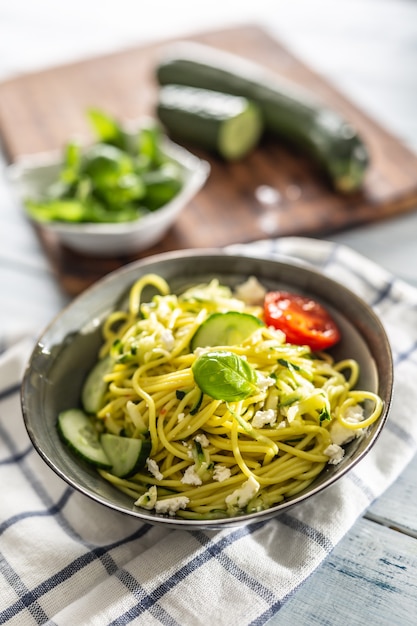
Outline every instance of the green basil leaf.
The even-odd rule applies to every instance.
[[[258,388],[256,383],[257,377],[255,372],[249,365],[246,360],[231,352],[227,351],[208,351],[197,358],[192,367],[195,381],[201,390],[212,398],[229,402],[238,401],[244,399],[257,392]]]
[[[178,194],[182,186],[182,182],[180,169],[173,164],[167,164],[158,169],[152,170],[143,174],[143,179],[146,189],[143,201],[146,206],[151,210],[155,210],[166,204]]]
[[[157,126],[148,126],[150,127],[140,129],[138,152],[142,155],[147,157],[152,167],[159,167],[161,164],[160,144],[161,140],[161,129]]]
[[[105,188],[111,188],[118,184],[120,177],[133,172],[134,167],[131,157],[124,151],[112,145],[101,143],[96,143],[86,149],[83,155],[83,164],[82,173],[92,179],[94,186],[100,189]]]
[[[124,147],[124,133],[118,121],[111,116],[100,110],[95,108],[92,108],[87,111],[87,116],[98,140],[104,143],[113,145],[123,149]]]
[[[59,200],[51,200],[43,202],[37,202],[29,200],[25,201],[25,208],[30,217],[40,222],[56,221],[75,222],[79,222],[83,220],[85,213],[85,209],[84,204],[77,200],[65,199]]]
[[[64,157],[63,164],[59,176],[59,181],[69,185],[77,183],[79,177],[79,173],[81,165],[81,147],[76,141],[69,141],[64,148]]]

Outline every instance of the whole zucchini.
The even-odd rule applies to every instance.
[[[354,126],[336,111],[316,100],[312,95],[281,79],[261,66],[236,55],[196,43],[184,42],[167,49],[165,57],[160,59],[156,68],[156,77],[160,85],[171,83],[186,85],[242,96],[256,103],[261,111],[265,129],[290,142],[309,155],[327,174],[334,188],[339,192],[346,193],[358,190],[362,185],[369,163],[369,155],[366,146]]]
[[[257,105],[243,97],[210,90],[181,85],[170,84],[160,87],[157,105],[157,113],[159,118],[172,138],[187,141],[217,153],[227,160],[234,160],[242,158],[257,144],[263,129],[261,113]]]

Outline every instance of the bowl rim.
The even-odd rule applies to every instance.
[[[62,479],[74,489],[100,504],[111,509],[136,518],[142,522],[174,528],[191,530],[204,529],[221,529],[264,521],[280,515],[288,509],[301,504],[312,496],[325,490],[353,469],[370,451],[378,439],[387,421],[392,401],[394,378],[394,365],[390,343],[382,322],[371,306],[357,294],[341,283],[323,273],[317,268],[301,260],[286,256],[274,257],[261,255],[251,252],[245,253],[231,249],[211,248],[203,249],[198,248],[164,252],[146,257],[129,263],[109,273],[91,285],[58,312],[40,334],[26,365],[20,391],[21,404],[24,424],[35,449],[48,466]],[[179,259],[195,259],[196,257],[219,258],[224,259],[231,258],[270,262],[278,266],[295,268],[324,280],[327,286],[334,286],[354,300],[361,309],[365,310],[383,339],[384,356],[386,360],[386,371],[384,403],[381,415],[373,426],[372,436],[363,450],[335,475],[329,477],[315,486],[309,486],[308,490],[265,510],[229,518],[198,520],[183,519],[173,516],[158,516],[140,508],[127,509],[79,484],[65,473],[49,456],[32,428],[33,424],[26,407],[26,389],[32,365],[36,356],[37,347],[41,345],[43,340],[59,321],[63,315],[71,311],[72,306],[100,290],[103,286],[116,280],[121,276],[144,270],[149,265],[162,262],[169,262]],[[382,382],[378,375],[378,386]],[[116,304],[113,300],[112,307]]]

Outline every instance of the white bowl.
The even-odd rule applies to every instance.
[[[164,138],[162,151],[167,156],[173,159],[180,165],[184,181],[181,191],[166,205],[134,221],[118,223],[78,223],[52,222],[34,222],[39,227],[56,235],[61,243],[76,251],[87,255],[104,257],[137,252],[149,248],[162,239],[181,211],[202,187],[207,180],[210,170],[209,164],[167,138]],[[62,152],[55,151],[21,157],[8,168],[9,177],[15,188],[21,201],[29,197],[36,197],[56,179],[62,163]]]

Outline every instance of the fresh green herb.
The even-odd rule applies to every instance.
[[[329,421],[331,420],[331,416],[327,408],[323,408],[320,412],[319,414],[319,418],[320,424],[325,421]]]
[[[95,135],[95,141],[88,147],[84,149],[74,141],[69,141],[64,148],[62,165],[56,180],[48,186],[41,197],[25,199],[25,206],[28,213],[36,221],[45,221],[111,223],[131,221],[158,209],[174,198],[182,187],[182,173],[178,164],[166,156],[161,149],[162,143],[162,131],[158,125],[145,127],[134,133],[127,133],[118,121],[98,109],[91,109],[87,114]]]
[[[285,359],[281,358],[279,358],[278,361],[278,363],[284,367],[288,368],[290,370],[292,369],[296,371],[300,371],[301,369],[300,367],[295,364],[290,362]]]
[[[209,480],[212,476],[212,472],[214,464],[210,461],[210,457],[208,451],[202,447],[202,446],[198,441],[194,440],[194,445],[192,451],[192,455],[195,462],[195,470],[198,476],[204,481]]]
[[[256,373],[244,359],[233,353],[228,351],[210,351],[203,354],[197,358],[192,367],[193,372],[196,383],[204,393],[215,399],[222,400],[228,402],[238,401],[248,397],[252,394],[257,392],[258,390]]]
[[[90,123],[97,137],[101,139],[102,142],[121,148],[125,147],[127,142],[126,135],[115,119],[96,108],[90,108],[87,113]]]

